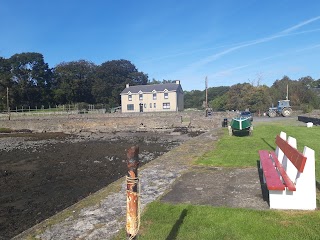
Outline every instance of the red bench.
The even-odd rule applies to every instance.
[[[276,138],[276,151],[274,152],[266,150],[259,150],[260,162],[260,166],[263,176],[263,180],[269,192],[269,204],[271,209],[291,209],[312,210],[316,209],[316,191],[315,168],[315,157],[314,150],[304,146],[303,154],[297,150],[297,143],[295,138],[290,137],[286,141],[286,133],[282,132]]]

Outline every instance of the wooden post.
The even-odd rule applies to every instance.
[[[128,168],[127,179],[127,210],[126,219],[127,217],[126,226],[126,230],[128,239],[132,240],[136,240],[136,238],[139,228],[139,221],[140,223],[139,214],[139,190],[138,188],[139,182],[137,170],[138,170],[139,160],[138,156],[139,152],[139,146],[132,146],[127,152],[127,164]]]
[[[10,120],[10,113],[9,100],[9,87],[7,87],[7,106],[8,116],[8,120]]]
[[[208,80],[206,76],[205,81],[205,95],[206,93],[205,98],[205,107],[207,110],[208,106]]]

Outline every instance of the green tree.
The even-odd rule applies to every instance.
[[[135,85],[144,85],[148,83],[148,75],[142,72],[139,72],[137,69],[130,61],[121,59],[123,60],[114,60],[105,62],[98,66],[96,74],[95,80],[92,87],[92,93],[97,103],[105,103],[112,107],[120,104],[120,95],[121,91],[125,88],[126,84]]]
[[[80,61],[64,62],[59,64],[55,67],[54,72],[54,98],[56,102],[60,104],[85,102],[88,103],[94,103],[94,98],[92,94],[92,87],[94,80],[97,66],[90,62],[83,60],[78,60]]]
[[[240,83],[230,87],[228,94],[228,100],[226,104],[226,109],[231,110],[244,110],[248,108],[250,109],[250,97],[253,92],[254,87],[250,84],[249,83],[245,83],[241,84]]]
[[[243,110],[248,109],[253,112],[257,112],[259,111],[263,112],[269,107],[271,100],[269,89],[266,85],[255,87],[247,82],[242,84],[237,84],[232,86],[227,94],[226,107],[227,110]]]
[[[11,68],[10,61],[9,60],[2,57],[0,57],[0,111],[3,111],[7,106],[7,88],[10,88],[11,90],[12,84],[11,78],[12,76],[11,72]],[[13,103],[13,99],[9,97],[9,103]]]
[[[51,100],[51,94],[52,72],[50,68],[49,70],[48,64],[44,62],[43,55],[39,53],[27,52],[13,55],[10,59],[11,69],[12,90],[14,95],[15,103],[18,104],[34,107],[36,105],[41,104],[48,104]]]
[[[193,108],[202,109],[203,107],[203,101],[205,101],[205,95],[204,91],[197,90],[193,90],[191,91],[185,91],[184,94],[184,104],[185,108]]]
[[[209,102],[209,107],[213,109],[215,111],[225,111],[227,110],[226,107],[228,99],[228,95],[226,92],[225,94],[218,96],[212,100],[210,101]]]
[[[275,106],[279,100],[283,100],[286,99],[287,91],[287,87],[288,85],[289,93],[291,92],[291,86],[293,81],[287,76],[284,76],[283,78],[274,82],[270,89],[272,94],[271,96],[272,98],[272,102]],[[290,100],[290,95],[289,98]]]
[[[199,91],[201,90],[194,90],[190,91],[185,91],[184,99],[185,103],[185,108],[192,108],[203,109],[203,104],[205,100],[206,96],[206,94],[205,90]],[[216,98],[221,96],[228,92],[228,90],[231,88],[227,86],[221,86],[219,87],[214,87],[208,88],[208,104],[210,108],[210,106],[209,102],[215,99]]]
[[[287,91],[288,86],[288,98],[292,106],[299,108],[303,105],[309,104],[313,107],[317,107],[319,102],[317,98],[318,98],[316,92],[313,90],[314,86],[317,86],[317,82],[313,80],[310,76],[304,77],[297,80],[291,80],[289,77],[285,76],[280,80],[276,80],[271,87],[270,91],[272,94],[273,103],[277,103],[278,100],[286,99]]]
[[[251,90],[249,97],[248,95],[249,100],[247,104],[250,111],[255,112],[260,112],[261,114],[267,110],[270,106],[272,100],[271,99],[270,94],[269,87],[262,85],[263,86],[259,86],[252,88],[252,92]]]

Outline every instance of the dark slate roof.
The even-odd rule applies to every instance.
[[[126,94],[130,91],[132,93],[137,93],[140,91],[144,93],[150,93],[154,90],[157,92],[162,92],[166,89],[169,91],[179,91],[179,88],[181,92],[182,90],[181,86],[180,84],[172,83],[167,83],[163,84],[159,84],[147,85],[143,85],[129,86],[129,88],[125,88],[121,93],[122,94]]]

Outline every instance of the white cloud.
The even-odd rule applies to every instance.
[[[320,29],[314,29],[305,31],[297,32],[292,32],[306,25],[316,21],[320,19],[320,16],[318,16],[302,22],[293,26],[273,35],[267,37],[254,40],[246,42],[240,43],[237,45],[229,48],[222,51],[206,57],[206,58],[200,60],[192,63],[186,68],[180,70],[175,73],[175,75],[180,72],[187,72],[189,73],[194,72],[198,69],[212,62],[217,60],[225,55],[230,54],[230,53],[243,48],[255,45],[262,43],[271,41],[275,39],[289,36],[296,35],[304,34],[312,32],[320,31]],[[244,65],[240,67],[234,67],[232,71],[233,71],[237,69],[244,68],[243,66],[247,67],[254,64],[255,63],[251,63],[251,64]],[[255,61],[258,62],[275,57],[276,55],[260,60]],[[228,70],[224,71],[222,72],[228,72]]]
[[[312,18],[308,20],[304,21],[289,28],[288,28],[281,32],[282,33],[289,33],[304,26],[320,19],[320,16],[319,16]]]

